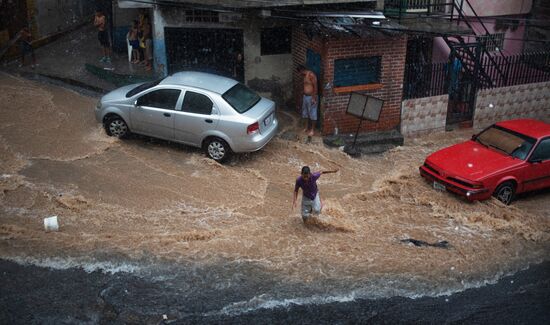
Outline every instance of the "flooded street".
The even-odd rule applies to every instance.
[[[468,138],[473,130],[433,134],[406,141],[405,146],[396,148],[384,154],[354,159],[338,150],[277,137],[259,152],[234,157],[228,164],[221,165],[209,159],[198,149],[139,136],[123,140],[108,137],[92,115],[98,98],[86,97],[72,91],[0,74],[0,259],[61,270],[79,266],[86,271],[127,272],[134,276],[167,283],[174,294],[204,302],[186,305],[190,314],[240,313],[292,304],[302,305],[377,298],[439,296],[495,282],[502,277],[550,259],[550,190],[521,196],[509,207],[495,200],[469,203],[449,193],[435,191],[417,172],[428,153]],[[319,184],[324,210],[314,226],[304,227],[298,209],[292,210],[292,195],[295,180],[304,164],[315,170],[339,169],[339,173],[320,176]],[[279,110],[282,132],[298,127],[295,115]],[[43,217],[58,215],[60,232],[44,232]],[[417,246],[401,240],[414,239],[432,243],[448,241],[448,248]]]

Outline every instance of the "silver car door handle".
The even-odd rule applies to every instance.
[[[172,115],[168,113],[164,113],[162,114],[166,117],[170,117]]]
[[[209,123],[213,123],[213,120],[209,119],[205,119],[205,122]]]

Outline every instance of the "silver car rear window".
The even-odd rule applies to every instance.
[[[153,87],[159,84],[164,78],[159,79],[154,81],[144,83],[139,85],[131,90],[125,95],[127,99],[128,98],[131,97],[143,91]]]
[[[242,84],[238,83],[223,94],[222,96],[237,112],[242,113],[247,111],[260,101],[261,97],[249,88]]]

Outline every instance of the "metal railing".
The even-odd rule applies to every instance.
[[[491,86],[484,84],[479,85],[479,89],[506,87],[517,85],[550,81],[550,51],[548,52],[533,52],[514,55],[503,57],[499,56],[494,58],[497,66],[488,58],[484,58],[481,62],[481,64],[486,73],[492,77],[494,81]],[[406,64],[405,69],[404,86],[403,99],[408,99],[437,96],[447,94],[453,79],[451,66],[446,62],[429,64],[415,63]],[[500,73],[496,69],[506,72],[507,78],[502,78]]]

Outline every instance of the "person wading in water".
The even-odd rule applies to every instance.
[[[296,180],[293,201],[293,209],[295,208],[299,189],[302,188],[302,199],[301,212],[304,223],[306,223],[311,214],[320,214],[322,206],[316,182],[319,177],[324,174],[334,173],[338,172],[338,169],[334,170],[314,172],[312,174],[308,166],[304,166],[301,171],[301,175]]]

